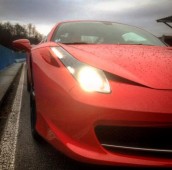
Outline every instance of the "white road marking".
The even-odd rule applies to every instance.
[[[24,64],[21,75],[15,98],[12,106],[12,110],[8,118],[0,143],[0,170],[14,170],[15,166],[15,154],[16,150],[17,142],[19,127],[19,123],[20,115],[22,100],[23,89],[24,81],[24,74],[25,64]]]

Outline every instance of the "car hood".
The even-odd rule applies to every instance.
[[[168,47],[145,46],[141,45],[97,45],[60,45],[73,56],[79,60],[93,66],[121,77],[138,83],[151,88],[158,89],[172,89],[172,48]]]

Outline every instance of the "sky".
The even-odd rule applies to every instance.
[[[68,20],[98,20],[118,22],[133,25],[144,29],[152,33],[157,36],[166,35],[172,35],[172,29],[162,23],[157,23],[156,20],[162,18],[169,16],[172,16],[172,0],[0,0],[0,22],[6,22],[19,23],[24,25],[30,23],[34,24],[37,30],[42,34],[46,35],[57,22]]]

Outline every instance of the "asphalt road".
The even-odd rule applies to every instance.
[[[78,162],[71,159],[65,156],[56,150],[46,142],[45,141],[40,143],[36,142],[32,137],[31,135],[30,124],[30,119],[29,94],[26,89],[26,72],[25,74],[24,87],[23,89],[22,104],[19,122],[19,128],[15,158],[15,162],[14,169],[17,170],[92,170],[96,169],[107,170],[116,169],[118,170],[122,168],[116,167],[115,167],[91,165]]]

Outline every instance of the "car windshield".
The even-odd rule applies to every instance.
[[[67,23],[62,23],[56,30],[52,40],[53,41],[66,44],[129,44],[146,45],[165,46],[165,44],[159,40],[159,39],[148,32],[145,31],[136,27],[131,26],[117,23],[107,22],[65,22]]]

